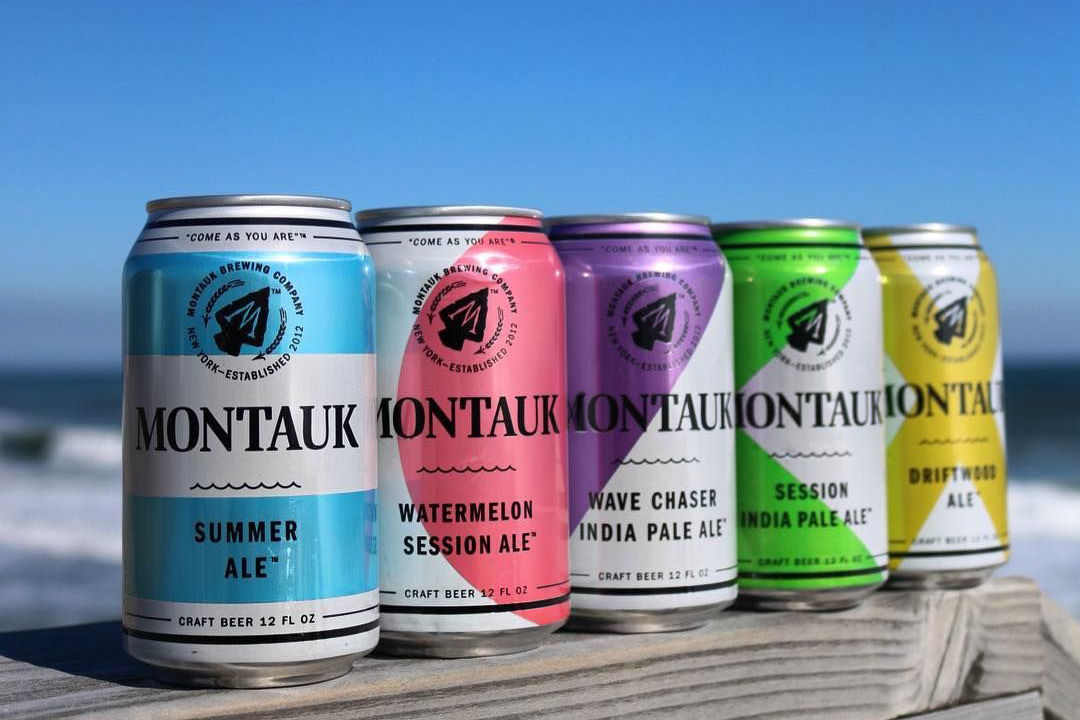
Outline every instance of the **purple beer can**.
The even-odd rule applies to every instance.
[[[571,627],[614,632],[657,632],[697,627],[736,597],[737,562],[733,518],[735,503],[732,292],[726,260],[710,237],[708,218],[657,213],[550,218],[546,226],[566,271],[570,487]]]

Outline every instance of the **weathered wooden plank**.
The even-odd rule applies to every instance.
[[[1044,706],[1049,717],[1064,720],[1080,720],[1080,625],[1052,600],[1044,597],[1042,601],[1043,622],[1042,631],[1045,644],[1045,677],[1043,683]]]
[[[1043,613],[1041,595],[1031,581],[1007,577],[964,592],[878,593],[854,611],[816,614],[726,612],[704,629],[682,633],[630,636],[559,633],[539,650],[514,656],[458,661],[362,659],[348,677],[302,688],[249,691],[180,690],[155,685],[145,668],[122,655],[116,623],[0,635],[0,708],[0,716],[16,718],[66,717],[155,718],[403,718],[421,716],[476,720],[542,717],[591,718],[640,717],[671,718],[891,718],[988,698],[1037,690],[1050,680],[1068,684],[1070,669],[1049,677],[1044,670]],[[1054,621],[1072,628],[1067,617]],[[1061,690],[1062,703],[1072,696]]]
[[[911,720],[1040,720],[1044,717],[1039,693],[1032,692],[991,700],[987,700],[923,714],[911,716]]]

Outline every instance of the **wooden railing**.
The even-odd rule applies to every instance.
[[[370,657],[359,660],[349,676],[310,686],[268,690],[184,690],[155,684],[147,668],[122,654],[118,622],[0,634],[0,718],[86,717],[167,719],[172,718],[459,718],[463,720],[546,718],[724,718],[873,719],[930,713],[926,718],[1041,718],[1080,719],[1080,625],[1023,578],[1004,578],[968,591],[878,592],[857,609],[830,614],[725,612],[703,629],[679,633],[625,636],[560,632],[538,650],[511,656],[470,660],[405,660]]]

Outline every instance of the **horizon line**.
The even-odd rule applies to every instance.
[[[111,363],[96,361],[79,364],[53,364],[40,362],[34,363],[16,363],[10,364],[0,363],[0,374],[65,374],[70,375],[85,374],[122,373],[122,366],[121,362]],[[1003,359],[1003,365],[1059,365],[1076,363],[1080,364],[1080,352],[1074,353],[1046,355],[1042,354],[1028,354],[1006,355]]]

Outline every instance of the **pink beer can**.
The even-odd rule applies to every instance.
[[[381,621],[380,650],[394,655],[460,657],[502,654],[531,649],[567,620],[569,609],[564,270],[543,229],[539,211],[491,206],[433,206],[365,210],[355,218],[376,266],[377,407]]]

